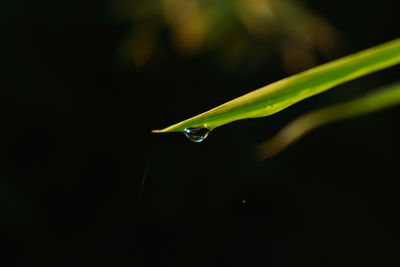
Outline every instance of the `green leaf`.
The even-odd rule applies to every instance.
[[[382,88],[371,94],[354,100],[313,111],[299,117],[287,125],[274,137],[258,146],[257,151],[258,156],[262,159],[269,158],[277,154],[312,130],[323,125],[337,121],[374,112],[400,104],[400,82],[384,88]]]
[[[368,74],[400,63],[400,38],[394,40],[330,62],[313,68],[301,73],[294,75],[271,84],[232,100],[201,114],[173,125],[161,130],[153,130],[152,132],[158,133],[163,132],[173,132],[182,131],[186,128],[202,127],[210,130],[233,121],[249,118],[254,118],[267,116],[280,111],[304,99],[325,91],[335,86]]]

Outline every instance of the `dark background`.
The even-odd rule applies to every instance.
[[[331,91],[304,101],[271,117],[233,123],[217,129],[201,144],[192,143],[181,134],[151,135],[150,130],[167,126],[271,82],[287,76],[278,57],[271,57],[252,71],[243,66],[228,71],[218,64],[213,54],[202,53],[188,57],[172,52],[164,59],[145,68],[138,68],[123,61],[118,53],[121,42],[133,23],[110,15],[110,1],[4,1],[0,3],[2,86],[0,99],[1,117],[0,148],[0,266],[319,266],[399,266],[400,233],[399,124],[400,108],[396,107],[375,114],[339,122],[317,129],[279,155],[267,161],[257,161],[254,156],[255,145],[270,138],[285,124],[308,110],[342,101],[398,80],[400,67],[394,67],[340,86]],[[344,41],[341,56],[399,37],[399,21],[396,1],[352,1],[306,1],[308,7],[329,20],[342,34]],[[148,167],[144,186],[139,194],[147,163]],[[168,48],[169,40],[160,40]],[[328,61],[320,57],[318,64]]]

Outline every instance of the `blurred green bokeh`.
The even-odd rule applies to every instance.
[[[165,49],[159,41],[166,32],[170,43],[174,50],[183,55],[188,56],[206,52],[215,52],[224,66],[231,68],[241,64],[259,64],[278,52],[288,73],[301,71],[316,64],[316,56],[319,54],[331,59],[340,49],[340,40],[338,31],[325,19],[314,12],[298,1],[286,0],[223,0],[219,1],[197,0],[149,0],[145,1],[115,0],[114,8],[115,16],[119,18],[132,21],[133,25],[123,44],[123,54],[140,67],[156,59],[165,53]]]

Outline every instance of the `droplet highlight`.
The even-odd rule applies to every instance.
[[[198,143],[203,141],[208,135],[210,131],[209,129],[200,127],[197,127],[193,128],[188,128],[184,129],[184,133],[187,138],[194,142]]]

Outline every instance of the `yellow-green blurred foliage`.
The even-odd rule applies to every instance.
[[[167,33],[169,44],[175,51],[185,56],[191,56],[202,52],[211,51],[216,52],[223,63],[227,66],[235,66],[239,64],[255,63],[263,61],[272,54],[278,52],[281,57],[283,65],[288,72],[297,72],[315,65],[315,58],[318,53],[329,58],[333,57],[339,42],[338,33],[325,19],[311,11],[298,1],[286,0],[143,0],[114,0],[114,15],[120,19],[132,21],[132,26],[122,45],[124,55],[133,61],[136,66],[140,67],[168,51],[165,44],[161,39]]]

